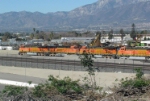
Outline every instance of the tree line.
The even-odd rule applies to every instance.
[[[20,34],[8,32],[0,33],[0,37],[2,41],[7,41],[9,39],[15,38],[17,42],[18,41],[22,41],[35,39],[43,39],[47,41],[51,41],[53,39],[60,39],[62,36],[67,37],[89,37],[94,36],[94,34],[96,34],[94,33],[102,35],[100,36],[103,37],[107,34],[108,35],[108,39],[113,39],[114,35],[114,33],[117,33],[119,34],[122,40],[124,39],[122,38],[124,38],[126,34],[130,34],[130,36],[133,40],[140,39],[144,35],[148,34],[148,31],[147,30],[137,31],[136,32],[136,27],[134,23],[131,26],[131,31],[124,31],[124,29],[123,28],[118,31],[116,31],[114,32],[113,29],[110,29],[110,31],[98,31],[94,32],[88,31],[83,32],[75,31],[61,32],[52,32],[54,31],[46,32],[38,30],[35,28],[32,29],[34,30],[30,33],[18,33]],[[25,37],[27,38],[23,39],[21,38]],[[144,39],[146,40],[146,35]],[[29,37],[26,37],[27,35]]]

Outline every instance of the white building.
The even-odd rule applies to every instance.
[[[60,39],[53,39],[52,38],[51,43],[61,43],[63,41]]]
[[[114,34],[112,39],[107,39],[109,38],[107,33],[106,35],[101,37],[101,43],[104,43],[109,41],[110,42],[121,42],[122,41],[121,36],[120,34]],[[127,35],[123,38],[123,41],[133,40],[132,39],[130,36],[131,35]]]
[[[61,37],[61,39],[55,39],[51,40],[51,43],[59,43],[57,44],[64,42],[72,42],[87,43],[91,43],[93,39],[97,38],[95,37]],[[108,34],[101,36],[101,40],[100,38],[101,43],[104,43],[109,41],[110,42],[121,42],[122,41],[120,35],[118,34],[114,34],[112,39],[108,39]],[[123,39],[123,41],[133,40],[132,39],[131,37],[130,39],[130,35],[126,35]]]
[[[140,42],[145,44],[145,46],[149,46],[150,48],[150,40],[145,40],[147,41],[142,41]]]
[[[69,42],[81,42],[82,43],[86,42],[90,42],[95,38],[93,37],[61,37],[61,39],[53,39],[52,38],[51,43],[56,43]]]
[[[62,37],[61,40],[63,42],[73,42],[86,43],[91,43],[92,39],[94,39],[94,37]]]
[[[148,39],[150,39],[150,34],[140,34],[143,36],[139,39],[144,40],[145,40],[146,37],[146,41]]]

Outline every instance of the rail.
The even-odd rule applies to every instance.
[[[87,69],[85,68],[84,68],[80,61],[81,60],[72,60],[52,59],[36,58],[20,57],[3,56],[0,56],[0,65],[5,66],[23,67],[32,68],[37,68],[50,69],[54,69],[59,70],[57,69],[63,70],[67,70],[71,71],[69,70],[76,71],[84,71]],[[150,70],[150,64],[146,64],[144,61],[139,64],[135,64],[135,63],[134,59],[131,63],[125,63],[127,62],[122,63],[118,63],[114,62],[111,63],[107,61],[103,62],[99,61],[95,61],[93,65],[94,65],[93,67],[98,71],[106,71],[106,70],[111,72],[112,71],[113,73],[114,69],[116,71],[127,71],[132,70],[133,73],[134,71],[134,69],[137,68],[143,68],[141,69],[149,72]]]

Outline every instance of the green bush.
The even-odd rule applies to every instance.
[[[76,80],[78,81],[72,81],[69,77],[65,77],[65,78],[61,80],[57,78],[54,78],[51,74],[49,77],[49,81],[51,82],[51,86],[55,87],[59,92],[63,94],[68,93],[71,91],[75,92],[76,93],[81,93],[82,90],[78,83],[80,81]]]
[[[5,87],[2,91],[2,95],[5,94],[7,94],[8,97],[13,96],[15,96],[23,94],[27,89],[28,88],[24,87],[17,86],[8,85],[6,86]]]
[[[147,86],[150,84],[149,80],[143,79],[130,79],[128,80],[127,78],[126,80],[122,80],[121,82],[121,86],[125,87],[129,87],[129,86],[137,88]]]
[[[136,77],[137,79],[141,79],[144,74],[140,68],[136,69],[135,68],[136,73]]]
[[[81,93],[82,91],[81,87],[80,86],[79,84],[78,86],[78,81],[73,81],[68,77],[66,77],[63,79],[62,80],[54,77],[51,75],[50,74],[48,81],[46,81],[46,83],[39,84],[39,85],[34,88],[33,89],[32,94],[33,96],[38,98],[47,99],[51,97],[52,96],[59,94],[64,94],[73,92],[76,93]]]
[[[51,83],[47,81],[48,82],[41,84],[43,83],[39,84],[37,84],[39,85],[34,88],[33,87],[32,95],[35,97],[40,98],[44,99],[43,98],[45,99],[53,95],[59,94],[59,93],[55,87],[51,85]]]
[[[135,87],[136,88],[148,86],[150,84],[150,80],[148,80],[144,78],[142,78],[144,74],[140,68],[136,69],[135,68],[136,73],[136,77],[132,79],[127,79],[129,78],[123,79],[121,81],[121,86],[124,87]]]
[[[34,88],[33,91],[33,95],[40,98],[43,97],[47,96],[46,95],[45,91],[44,93],[45,85],[41,84],[40,84]]]

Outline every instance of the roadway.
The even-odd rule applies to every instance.
[[[3,89],[5,86],[6,85],[12,84],[9,82],[14,81],[17,83],[20,82],[24,83],[28,83],[30,80],[33,84],[37,84],[42,83],[46,81],[46,79],[34,77],[25,75],[19,75],[15,74],[5,73],[0,72],[0,81],[5,80],[7,81],[3,82],[0,82],[0,91],[3,90]]]

